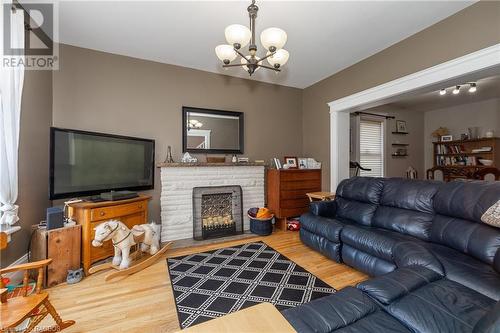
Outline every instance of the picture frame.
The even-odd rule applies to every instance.
[[[298,167],[298,161],[297,157],[287,156],[284,157],[285,163],[286,164],[288,164],[290,170],[291,169],[297,169]]]
[[[451,135],[443,135],[445,136],[441,136],[441,141],[444,142],[448,142],[453,141],[453,136]]]
[[[406,121],[402,120],[397,120],[396,123],[396,132],[401,133],[407,133],[407,128]]]
[[[308,167],[307,158],[298,158],[298,168],[301,169],[307,169]]]

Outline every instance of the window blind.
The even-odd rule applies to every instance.
[[[371,169],[371,171],[366,171],[360,170],[360,176],[384,177],[384,146],[383,125],[383,121],[360,119],[360,131],[359,135],[360,139],[359,143],[360,147],[360,165],[365,168]]]

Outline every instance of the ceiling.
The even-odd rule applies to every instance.
[[[404,98],[390,104],[400,108],[411,110],[426,111],[450,107],[460,105],[467,104],[500,97],[500,70],[498,67],[495,73],[488,73],[495,75],[479,78],[474,75],[457,79],[450,85],[450,81],[439,88],[429,92],[415,96]],[[460,90],[460,93],[456,95],[452,94],[453,86],[473,81],[477,83],[477,91],[469,94],[467,85],[463,85]],[[447,88],[447,95],[440,95],[438,90],[442,88]]]
[[[474,3],[474,1],[256,1],[260,8],[256,24],[258,37],[263,29],[274,26],[284,29],[288,35],[288,41],[285,47],[290,53],[290,59],[280,75],[261,69],[252,78],[256,80],[300,88],[305,88],[408,37]],[[247,7],[251,1],[59,1],[59,42],[76,46],[233,76],[248,78],[248,74],[240,68],[222,69],[213,49],[216,45],[224,43],[224,30],[227,25],[235,23],[248,25]],[[258,41],[259,55],[264,53]]]

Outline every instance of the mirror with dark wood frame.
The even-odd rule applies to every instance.
[[[183,137],[183,152],[210,154],[243,154],[244,150],[244,145],[243,141],[244,135],[244,120],[242,112],[226,111],[189,107],[183,106],[182,111]]]

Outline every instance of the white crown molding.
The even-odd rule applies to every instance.
[[[500,44],[497,44],[469,54],[437,65],[392,81],[380,85],[328,103],[331,112],[340,112],[347,111],[353,108],[392,97],[430,85],[451,79],[480,70],[495,66],[500,65]]]

